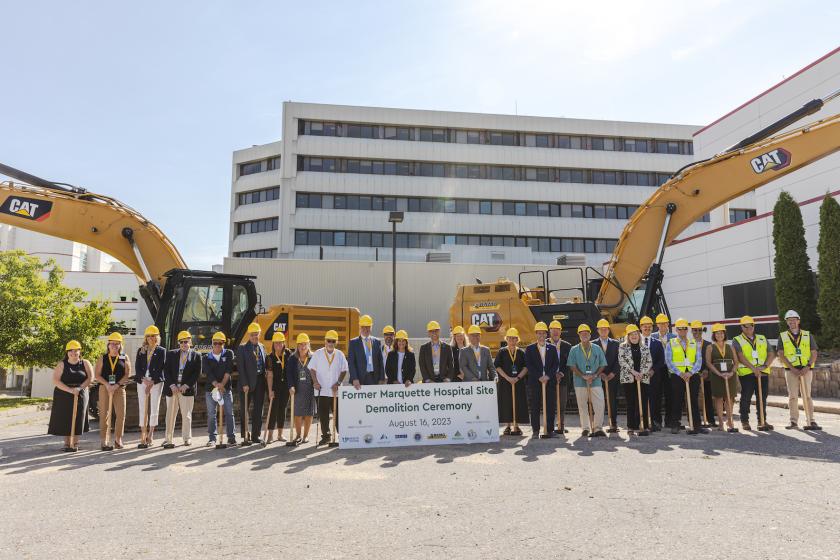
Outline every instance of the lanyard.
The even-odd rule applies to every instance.
[[[585,348],[581,344],[581,350],[584,355],[586,363],[586,371],[591,373],[592,369],[592,368],[590,364],[590,360],[592,355],[592,348],[590,344],[590,349],[588,353],[587,353]]]
[[[189,355],[188,353],[186,354],[182,353],[182,357],[179,361],[179,371],[183,371]]]
[[[326,352],[326,349],[325,351],[325,355],[328,365],[330,368],[335,358],[336,354],[335,352],[332,353],[332,357],[330,357],[330,353]]]
[[[275,358],[280,361],[282,371],[285,367],[285,353],[283,352],[282,351],[279,357],[275,354]]]
[[[715,341],[715,345],[722,359],[726,359],[726,344],[725,342],[720,345],[716,342]]]
[[[115,369],[117,364],[119,360],[119,355],[115,357],[116,358],[112,360],[110,355],[109,353],[108,358],[111,369],[111,375],[115,375]]]
[[[802,330],[800,330],[798,334],[795,338],[793,334],[789,329],[788,333],[791,340],[791,341],[796,348],[799,348],[801,341],[802,334]]]
[[[512,353],[509,346],[507,350],[507,351],[511,360],[511,364],[515,364],[515,357],[517,353],[517,349],[514,349],[514,351]]]

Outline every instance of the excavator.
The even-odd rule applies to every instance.
[[[817,112],[827,103],[840,95],[838,90],[821,99],[815,99],[722,152],[707,159],[689,164],[676,172],[642,204],[628,221],[611,256],[601,271],[591,267],[573,267],[521,272],[516,283],[505,277],[494,282],[459,285],[450,312],[450,325],[479,325],[483,332],[482,342],[496,349],[504,344],[504,331],[510,327],[517,327],[524,343],[534,342],[533,326],[539,321],[559,320],[563,326],[563,338],[568,341],[577,340],[576,329],[582,322],[593,326],[601,317],[610,321],[614,337],[623,337],[625,324],[636,323],[642,316],[669,311],[662,289],[664,249],[688,227],[706,213],[733,199],[840,150],[840,113],[774,136],[803,118]]]

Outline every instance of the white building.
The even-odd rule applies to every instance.
[[[326,105],[286,102],[283,109],[282,140],[233,152],[233,163],[229,257],[359,260],[390,260],[389,211],[402,211],[406,220],[397,227],[398,260],[409,261],[435,260],[468,263],[557,264],[559,256],[575,255],[566,262],[599,265],[609,256],[628,217],[672,172],[693,160],[692,136],[696,126]],[[708,223],[697,223],[689,229],[692,234],[708,230]]]
[[[758,323],[758,330],[776,339],[778,315],[774,289],[774,251],[772,235],[772,212],[781,190],[787,191],[799,202],[803,215],[811,267],[816,271],[818,267],[819,208],[824,195],[840,196],[840,154],[835,153],[806,167],[784,176],[712,212],[710,230],[697,234],[687,233],[667,248],[663,265],[665,276],[664,288],[672,315],[734,325],[743,314],[753,315]],[[700,159],[718,153],[816,98],[822,98],[840,88],[840,47],[800,70],[697,132],[694,138],[696,157]],[[794,128],[840,112],[840,99],[825,105],[821,111],[790,127]],[[733,218],[750,218],[733,224]]]

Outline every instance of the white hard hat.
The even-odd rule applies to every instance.
[[[796,311],[791,309],[787,311],[784,317],[785,321],[786,320],[790,318],[795,318],[800,319],[799,315]]]

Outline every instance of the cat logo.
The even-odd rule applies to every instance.
[[[52,207],[52,202],[35,199],[11,196],[6,199],[0,208],[0,212],[10,215],[26,219],[40,222],[45,220],[49,217]]]
[[[278,315],[266,331],[264,335],[264,340],[270,341],[276,332],[281,332],[289,336],[289,327],[288,323],[289,319],[289,313],[283,312]]]
[[[484,313],[472,313],[471,316],[470,324],[480,326],[485,332],[499,332],[503,322],[500,314],[495,312],[486,312]]]
[[[751,167],[755,173],[759,174],[769,170],[777,171],[786,167],[790,164],[791,158],[790,152],[781,148],[779,148],[753,158],[750,162]]]

